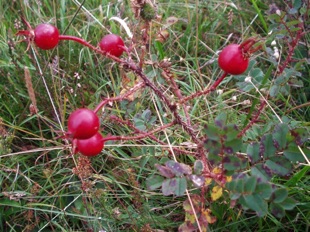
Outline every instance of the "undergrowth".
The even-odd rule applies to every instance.
[[[259,1],[154,1],[41,1],[1,2],[0,61],[0,182],[0,231],[305,231],[309,231],[309,118],[309,37],[307,33],[309,20],[309,6],[306,1],[277,1],[269,4]],[[76,36],[96,46],[104,35],[112,33],[120,35],[129,50],[121,59],[103,55],[72,41],[60,41],[56,49],[44,51],[24,41],[25,37],[16,35],[18,31],[27,29],[22,17],[33,27],[43,22],[55,25],[62,34]],[[90,158],[74,152],[71,142],[66,136],[68,116],[75,110],[82,107],[94,109],[105,99],[111,100],[98,109],[103,137],[118,138],[106,142],[102,151],[98,156]],[[214,90],[211,85],[223,75],[217,61],[220,52],[227,44],[240,44],[250,38],[257,40],[259,49],[252,54],[249,67],[243,75],[227,75]],[[133,38],[123,27],[128,26]]]

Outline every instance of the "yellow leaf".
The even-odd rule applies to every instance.
[[[191,222],[189,223],[194,224],[196,222],[195,215],[193,214],[186,213],[185,218],[185,222]]]
[[[232,176],[226,176],[226,181],[227,183],[232,181]]]
[[[206,186],[211,184],[213,179],[211,178],[206,178],[205,180],[205,184]]]
[[[212,172],[215,174],[219,174],[222,173],[223,170],[221,168],[217,167],[215,167]]]
[[[215,217],[211,215],[211,211],[210,209],[206,209],[202,211],[202,215],[206,221],[210,224],[212,224],[216,222],[216,217]]]
[[[213,201],[216,201],[217,200],[222,196],[223,192],[223,191],[222,187],[218,186],[214,186],[212,189],[211,197]]]

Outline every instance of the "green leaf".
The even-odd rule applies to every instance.
[[[276,152],[276,147],[274,146],[273,137],[271,134],[267,134],[262,137],[259,148],[260,151],[259,152],[260,156],[262,156],[266,158],[269,157],[274,156]]]
[[[306,128],[297,128],[295,129],[290,131],[292,136],[296,139],[295,140],[296,144],[300,146],[307,141],[308,137],[309,137],[308,132]]]
[[[262,181],[266,182],[270,180],[272,176],[272,173],[270,169],[266,165],[262,164],[258,164],[254,166],[251,169],[251,175],[253,175],[259,177]]]
[[[210,140],[219,141],[220,137],[219,132],[219,128],[214,125],[210,124],[205,126],[203,131],[206,136],[207,136],[208,140]]]
[[[280,89],[281,87],[277,85],[272,85],[269,92],[271,97],[273,97],[273,98],[277,96],[278,96],[278,95],[280,91]]]
[[[286,150],[285,149],[283,153],[286,158],[293,162],[305,162],[305,159],[298,147],[294,144],[289,144],[288,148]],[[310,159],[310,150],[306,148],[302,149],[302,150],[308,159]]]
[[[229,141],[225,141],[224,144],[224,152],[227,154],[231,154],[235,153],[239,151],[241,151],[242,145],[242,139],[237,138]]]
[[[272,172],[281,176],[284,176],[290,173],[291,172],[293,167],[290,161],[284,157],[282,156],[275,156],[277,157],[272,157],[268,160],[266,161],[266,165]]]
[[[288,125],[283,123],[277,125],[276,126],[273,133],[274,145],[277,149],[284,149],[286,147],[287,139],[286,135],[288,134],[289,130]]]
[[[196,175],[200,175],[202,173],[204,166],[203,162],[200,160],[196,160],[194,164],[194,172]]]
[[[297,205],[296,201],[290,198],[287,198],[279,204],[286,210],[290,210],[295,209],[293,208]]]
[[[252,194],[256,188],[257,182],[257,177],[253,176],[251,176],[245,181],[244,190],[245,194]]]
[[[273,201],[270,205],[270,210],[272,214],[278,218],[281,218],[285,216],[285,212],[284,208],[280,205],[276,203],[273,203]]]
[[[157,175],[154,175],[146,179],[146,183],[147,189],[152,191],[162,186],[162,184],[164,180],[165,179],[161,176]]]
[[[263,199],[268,200],[269,200],[269,199],[272,194],[272,187],[270,183],[262,182],[256,185],[255,193],[259,194]]]
[[[261,159],[259,155],[259,143],[252,143],[248,145],[247,148],[246,152],[249,157],[251,162],[254,163],[258,162]]]
[[[288,196],[288,192],[287,189],[283,188],[278,188],[280,189],[276,189],[273,193],[272,196],[274,204],[275,203],[280,203],[284,201]]]
[[[266,201],[258,194],[255,194],[251,195],[243,195],[244,202],[245,202],[247,207],[255,211],[259,217],[263,217],[263,216],[267,215],[268,211],[268,205]]]
[[[226,123],[227,119],[227,113],[226,113],[222,111],[215,119],[215,125],[219,128],[223,128]]]
[[[172,195],[173,194],[177,196],[181,196],[185,193],[187,186],[186,178],[185,177],[179,178],[181,177],[177,177],[175,178],[164,180],[164,182],[162,184],[162,192],[164,196]]]
[[[242,164],[240,159],[238,157],[234,156],[227,156],[223,158],[224,169],[228,171],[233,171],[238,170],[242,168]]]

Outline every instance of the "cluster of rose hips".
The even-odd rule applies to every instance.
[[[79,152],[86,156],[94,156],[99,154],[103,150],[105,140],[99,131],[100,123],[99,119],[95,112],[86,108],[81,108],[71,113],[68,119],[68,131],[65,135],[73,141],[74,148],[74,152]],[[44,50],[54,49],[58,44],[60,40],[74,40],[84,44],[84,41],[74,37],[61,35],[56,27],[50,24],[39,24],[34,30],[28,25],[29,29],[24,31],[20,31],[16,34],[26,36],[29,42],[33,41],[36,46]],[[121,56],[125,49],[124,42],[120,36],[113,34],[108,34],[99,42],[99,46],[102,52],[117,57]]]
[[[104,138],[99,131],[100,127],[100,120],[95,111],[85,108],[80,108],[70,114],[68,121],[66,137],[72,140],[74,152],[79,152],[83,155],[88,156],[96,156],[101,152],[104,146],[104,142],[108,140],[108,138]],[[221,78],[214,83],[211,89],[214,90],[227,74],[238,75],[244,73],[248,66],[250,54],[258,49],[252,49],[253,44],[257,41],[254,39],[249,39],[238,46],[238,44],[232,44],[225,47],[219,55],[218,60],[219,66],[224,72]],[[50,24],[40,24],[33,30],[28,23],[28,30],[19,31],[17,34],[26,36],[29,42],[34,42],[36,46],[42,49],[47,50],[55,48],[58,44],[60,40],[73,40],[91,48],[97,51],[97,49],[82,39],[72,36],[60,35],[58,29],[54,26]],[[125,46],[122,38],[114,34],[107,34],[99,43],[99,47],[104,54],[111,55],[115,57],[120,57],[125,50]]]
[[[55,48],[58,44],[60,40],[74,40],[79,41],[79,38],[61,35],[60,34],[58,29],[54,26],[50,24],[44,23],[46,24],[40,24],[33,30],[30,25],[28,30],[20,31],[16,35],[23,35],[27,36],[29,41],[34,41],[35,45],[40,48],[44,50],[49,50]],[[124,43],[121,37],[117,35],[113,34],[105,35],[99,43],[99,46],[103,52],[117,57],[121,56],[124,50]]]

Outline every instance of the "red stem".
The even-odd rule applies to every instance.
[[[180,103],[183,103],[189,100],[193,99],[202,95],[208,94],[210,92],[214,91],[223,80],[228,74],[227,72],[224,72],[220,78],[219,78],[213,83],[211,87],[205,90],[198,92],[195,93],[182,99],[181,99]]]
[[[261,103],[260,108],[259,108],[257,113],[254,117],[249,123],[238,135],[239,138],[243,136],[248,129],[257,121],[262,111],[266,104],[266,101],[262,100]]]
[[[78,37],[67,35],[59,35],[59,40],[69,40],[77,42],[93,50],[98,53],[108,57],[112,59],[117,62],[122,63],[122,62],[119,58],[112,55],[103,51],[92,45],[88,42],[83,39],[82,39]]]
[[[138,140],[143,139],[150,136],[151,135],[155,133],[163,130],[174,125],[175,123],[175,121],[174,121],[170,123],[157,128],[149,132],[144,133],[136,136],[107,136],[103,138],[103,140],[104,142],[109,141],[129,140]]]

